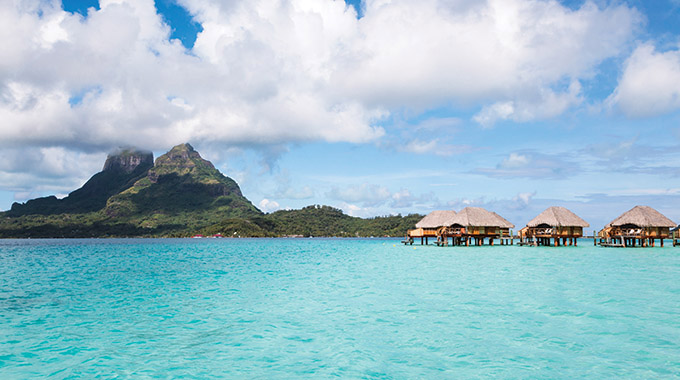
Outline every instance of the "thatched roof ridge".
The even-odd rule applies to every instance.
[[[546,224],[552,227],[589,227],[589,224],[581,218],[566,208],[557,206],[553,206],[545,210],[533,219],[527,223],[527,227],[535,227],[539,225]]]
[[[450,225],[449,222],[456,214],[456,212],[452,210],[437,210],[431,212],[417,223],[416,224],[416,228],[437,228]]]
[[[495,212],[492,211],[491,213],[496,216],[499,222],[503,224],[499,224],[499,227],[508,228],[513,228],[516,226]]]
[[[648,206],[640,206],[638,205],[623,214],[609,223],[606,227],[613,227],[625,225],[635,225],[641,227],[667,227],[672,228],[678,225],[656,210]]]
[[[456,214],[449,225],[457,224],[463,226],[493,227],[514,228],[514,225],[496,213],[477,207],[466,207]]]

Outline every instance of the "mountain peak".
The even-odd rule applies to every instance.
[[[212,210],[227,215],[257,215],[262,214],[243,195],[237,183],[232,179],[224,175],[188,144],[180,144],[157,158],[153,167],[147,171],[145,176],[134,183],[131,187],[109,199],[105,211],[107,215],[119,217],[149,213],[167,213],[194,212]]]
[[[183,154],[187,154],[189,155],[193,153],[197,153],[193,147],[193,146],[188,143],[184,143],[175,146],[169,151],[165,154],[172,155]]]
[[[109,154],[105,163],[102,171],[114,171],[128,174],[131,173],[141,166],[145,169],[150,169],[153,165],[153,153],[148,151],[142,151],[135,148],[125,148]]]
[[[191,145],[188,143],[182,143],[184,144],[180,144],[172,148],[171,150],[179,149],[180,150],[187,150],[191,152],[195,151],[195,150],[192,145]]]
[[[210,161],[203,159],[197,151],[196,152],[190,144],[186,143],[175,146],[168,152],[157,159],[154,166],[149,172],[148,176],[152,183],[157,182],[159,177],[165,175],[173,173],[182,176],[190,174],[202,177],[222,177],[222,174],[216,169]]]

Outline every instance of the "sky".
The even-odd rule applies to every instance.
[[[478,206],[493,210],[520,227],[549,206],[566,206],[589,222],[594,231],[637,204],[653,207],[680,223],[680,22],[680,0],[564,0],[134,0],[9,0],[0,2],[0,204],[5,211],[14,203],[52,194],[63,197],[101,169],[108,153],[124,146],[152,150],[157,157],[178,144],[189,142],[222,172],[238,181],[245,196],[264,212],[322,204],[339,208],[351,215],[368,217]]]

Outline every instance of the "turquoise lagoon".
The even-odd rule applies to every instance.
[[[579,247],[466,247],[403,246],[395,239],[125,239],[117,240],[0,240],[0,379],[53,378],[301,378],[428,379],[451,378],[680,378],[680,248],[609,249],[592,247],[592,241],[582,240]]]

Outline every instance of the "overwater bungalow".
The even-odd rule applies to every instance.
[[[659,239],[660,245],[663,247],[665,239],[670,237],[670,229],[678,225],[656,210],[647,206],[636,206],[605,226],[598,234],[601,246],[633,247],[638,246],[646,247],[655,245],[655,240]]]
[[[496,213],[477,207],[466,207],[449,220],[446,226],[440,228],[437,233],[438,245],[449,245],[448,239],[452,238],[452,245],[462,245],[469,246],[471,242],[475,245],[483,245],[486,238],[489,238],[489,244],[494,245],[494,239],[501,239],[501,244],[512,244],[512,235],[509,228],[514,228],[514,225]]]
[[[428,244],[428,237],[436,238],[438,229],[444,226],[446,226],[449,220],[457,214],[452,210],[437,210],[430,213],[418,222],[415,226],[416,228],[408,231],[404,243],[412,245],[415,238],[421,238],[421,245]]]
[[[680,225],[679,225],[674,228],[670,230],[672,237],[673,246],[676,247],[674,246],[680,245]]]
[[[527,225],[518,231],[520,238],[520,244],[527,245],[557,246],[562,245],[577,246],[577,239],[583,236],[583,227],[590,227],[587,222],[566,208],[554,206],[545,210],[533,219],[527,223]]]

